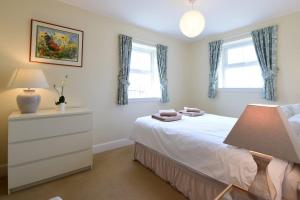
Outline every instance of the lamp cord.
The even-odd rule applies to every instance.
[[[192,10],[194,10],[194,5],[196,1],[197,0],[189,0],[189,2],[192,6]]]

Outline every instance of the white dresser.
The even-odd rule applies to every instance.
[[[32,114],[26,114],[12,113],[8,119],[8,190],[9,192],[21,189],[66,175],[91,168],[93,163],[92,142],[92,114],[91,110],[80,108],[69,109],[64,112],[53,110],[42,110]]]

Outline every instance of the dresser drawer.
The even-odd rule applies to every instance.
[[[82,133],[49,138],[41,140],[35,140],[26,142],[9,144],[8,147],[8,166],[18,165],[42,159],[46,159],[51,157],[68,153],[80,151],[88,149],[91,149],[92,143],[92,137],[91,132],[86,132]]]
[[[19,120],[10,120],[8,126],[8,133],[9,131],[8,139],[8,143],[12,143],[39,139],[51,137],[55,136],[64,135],[75,133],[86,132],[92,129],[92,114],[79,114],[81,115],[58,116],[54,117],[42,118],[29,119]]]
[[[87,167],[92,165],[92,150],[88,150],[80,152],[64,155],[65,156],[56,157],[28,164],[12,167],[8,167],[8,189],[12,189],[34,183],[42,180],[46,180],[53,177],[70,172]]]

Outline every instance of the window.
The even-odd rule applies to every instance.
[[[156,55],[156,49],[154,46],[150,46],[138,43],[133,43],[132,48],[131,61],[129,79],[130,84],[128,90],[128,95],[129,99],[135,99],[156,98],[160,98],[161,96],[159,77],[158,70]]]
[[[218,82],[218,87],[221,88],[262,88],[264,83],[262,77],[261,70],[256,54],[253,42],[251,37],[248,38],[225,43],[223,44],[220,64],[218,73],[219,77]]]

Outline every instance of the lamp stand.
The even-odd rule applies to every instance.
[[[17,102],[19,109],[22,114],[27,113],[35,113],[38,109],[40,102],[41,98],[40,95],[39,95],[34,92],[36,91],[31,89],[27,89],[23,91],[25,92],[23,93],[18,95],[16,101],[17,99]]]
[[[272,156],[264,155],[266,154],[261,154],[256,152],[250,151],[257,165],[257,173],[255,178],[248,191],[264,199],[269,200],[273,200],[276,196],[276,191],[275,187],[270,179],[268,175],[268,171],[267,169],[268,165],[272,159]]]
[[[298,182],[297,187],[297,200],[300,200],[300,182]]]

